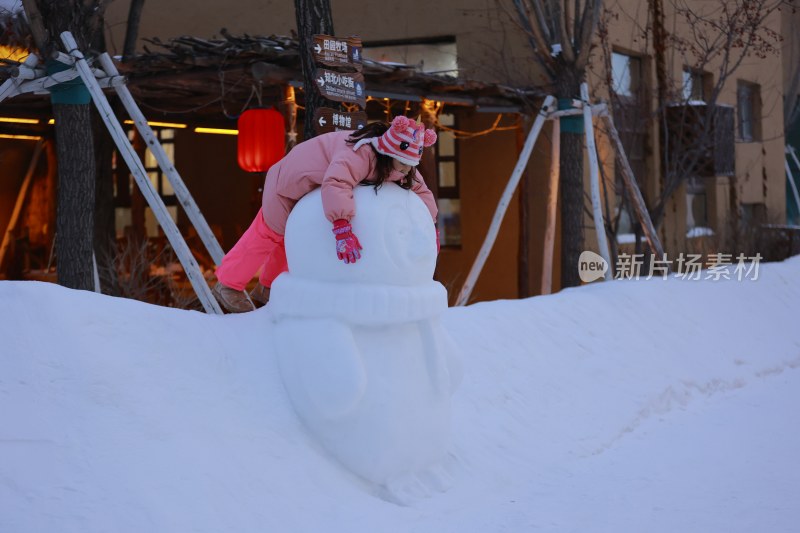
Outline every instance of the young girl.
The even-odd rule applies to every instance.
[[[245,312],[255,309],[243,289],[261,267],[259,284],[250,296],[260,304],[267,303],[272,282],[279,274],[288,270],[283,237],[288,216],[297,201],[315,188],[321,187],[322,203],[326,217],[332,222],[337,256],[346,263],[355,263],[361,256],[361,246],[349,222],[356,213],[352,190],[358,184],[373,185],[377,189],[385,182],[394,182],[417,193],[428,208],[435,223],[437,212],[435,199],[416,169],[424,148],[435,144],[437,136],[435,132],[404,116],[397,116],[390,124],[376,122],[354,132],[334,132],[315,137],[299,144],[267,172],[262,200],[262,208],[248,229],[223,259],[216,271],[218,282],[212,291],[223,308],[230,312]]]

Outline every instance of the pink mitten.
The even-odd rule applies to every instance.
[[[356,262],[361,256],[360,251],[362,248],[357,238],[352,232],[352,228],[349,222],[344,219],[339,219],[334,222],[333,232],[336,239],[336,248],[338,258],[347,264]]]

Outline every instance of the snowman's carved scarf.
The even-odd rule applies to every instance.
[[[428,319],[440,315],[447,307],[447,294],[445,289],[440,283],[433,281],[420,285],[410,286],[398,286],[382,284],[353,284],[300,279],[287,274],[281,274],[272,285],[269,307],[275,318],[332,318],[359,325],[382,325]]]

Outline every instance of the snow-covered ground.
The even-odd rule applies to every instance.
[[[330,460],[304,431],[284,393],[274,354],[269,307],[246,315],[218,317],[160,307],[32,282],[0,282],[0,532],[494,532],[498,531],[653,532],[794,532],[800,524],[800,258],[761,267],[757,281],[622,281],[599,283],[545,297],[485,303],[446,311],[443,322],[461,350],[465,379],[453,399],[452,489],[404,507],[379,499],[372,488]]]

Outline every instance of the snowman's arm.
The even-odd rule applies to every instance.
[[[457,355],[455,345],[447,332],[441,325],[438,319],[419,320],[419,325],[425,349],[429,374],[436,389],[442,394],[451,395],[458,388],[463,378],[463,368],[460,360]]]

